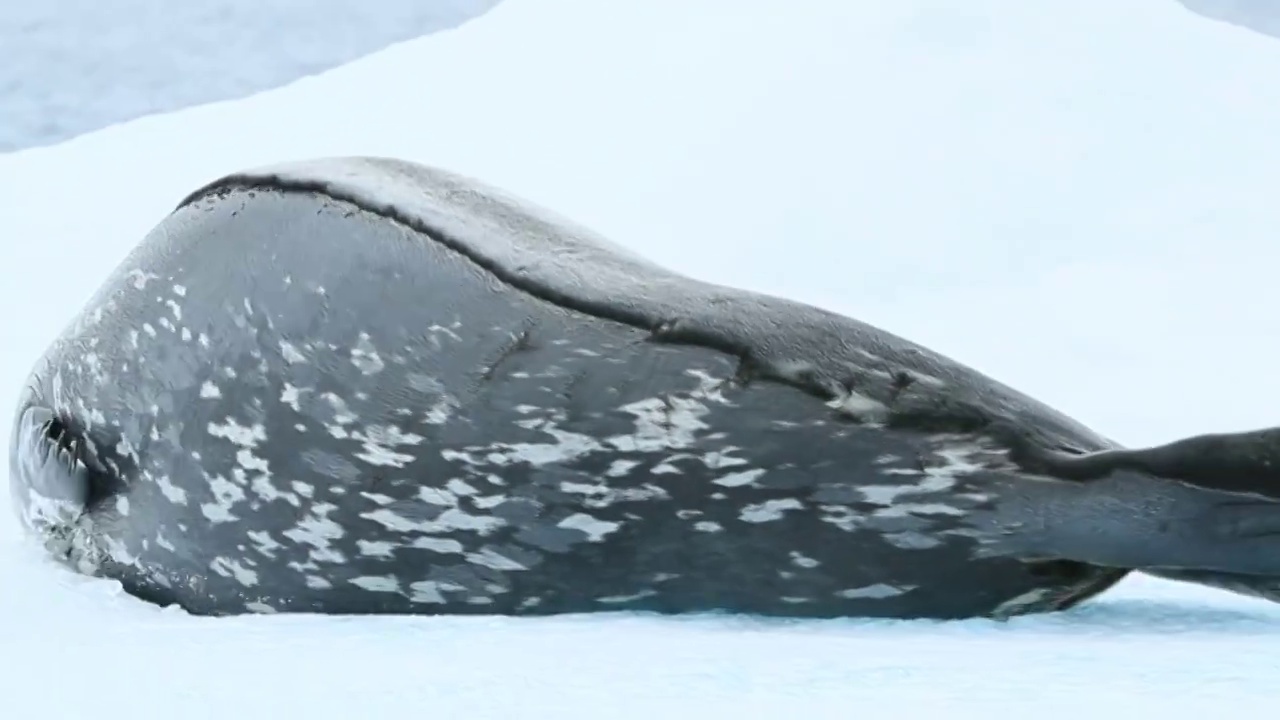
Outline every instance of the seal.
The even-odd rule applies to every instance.
[[[996,618],[1068,608],[1100,593],[1133,570],[1148,570],[1249,591],[1280,575],[1274,433],[1207,436],[1164,448],[1129,450],[983,374],[886,331],[814,306],[704,282],[664,269],[542,208],[461,175],[396,159],[352,157],[296,162],[230,174],[194,191],[131,252],[36,364],[18,406],[11,442],[11,490],[21,523],[61,561],[85,574],[114,579],[136,597],[203,615],[254,612],[539,614],[623,610],[669,613],[724,612],[797,617]]]

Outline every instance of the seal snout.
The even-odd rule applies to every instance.
[[[24,409],[14,429],[10,451],[11,490],[22,522],[32,528],[65,526],[74,523],[92,502],[95,495],[95,474],[85,458],[84,440],[64,419],[60,418],[48,407],[33,405]]]

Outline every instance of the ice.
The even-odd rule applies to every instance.
[[[190,105],[245,96],[341,65],[397,42],[455,26],[486,11],[498,0],[379,0],[375,4],[343,0],[111,0],[42,0],[7,3],[0,25],[0,104],[4,109],[0,129],[0,152],[53,143],[109,125]]]

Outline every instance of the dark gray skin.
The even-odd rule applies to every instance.
[[[1247,434],[1189,440],[1187,446],[1128,452],[1063,415],[948,358],[853,319],[796,302],[700,282],[655,266],[564,220],[466,178],[395,160],[345,157],[228,175],[192,194],[132,252],[38,363],[21,400],[11,442],[11,489],[22,523],[60,559],[83,573],[117,579],[136,596],[207,615],[250,612],[539,614],[617,610],[918,618],[1000,617],[1068,608],[1110,587],[1131,569],[1148,569],[1250,592],[1280,574],[1265,531],[1280,519],[1266,444]]]

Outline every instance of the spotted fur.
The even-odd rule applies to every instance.
[[[1018,524],[1002,510],[1002,497],[1029,481],[1010,460],[1000,427],[1016,426],[1055,449],[1102,450],[1115,445],[1046,407],[924,348],[839,315],[787,301],[699,283],[653,266],[568,223],[466,179],[397,161],[345,158],[232,175],[193,194],[133,251],[39,362],[18,412],[13,488],[22,522],[82,572],[118,579],[137,596],[197,612],[474,613],[537,614],[601,610],[724,611],[803,616],[963,617],[1008,615],[1065,608],[1106,588],[1126,572],[1068,559],[1032,557],[1000,545]],[[50,487],[80,488],[59,501]]]

